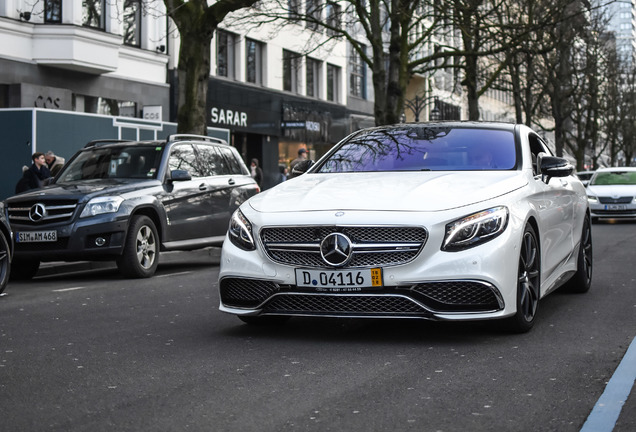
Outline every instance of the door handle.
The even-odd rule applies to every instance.
[[[202,191],[207,190],[207,185],[204,183],[203,183],[199,185],[199,190]]]
[[[235,183],[236,183],[234,179],[230,178],[228,181],[228,184],[231,185],[235,185]]]

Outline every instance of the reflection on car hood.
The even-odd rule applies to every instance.
[[[592,185],[588,184],[587,189],[587,194],[592,196],[613,197],[636,196],[636,185]]]
[[[50,185],[40,189],[36,189],[14,196],[9,200],[18,199],[30,199],[44,195],[48,197],[71,199],[79,199],[85,197],[88,199],[98,196],[105,195],[109,196],[122,194],[136,190],[150,187],[154,184],[159,185],[160,183],[156,180],[141,180],[137,179],[133,180],[119,179],[95,179],[81,181],[56,184]]]
[[[463,172],[408,172],[321,174],[306,174],[288,181],[255,196],[249,200],[251,207],[260,212],[308,211],[323,210],[385,210],[408,211],[438,211],[461,207],[497,197],[524,186],[528,183],[521,171],[465,171]]]

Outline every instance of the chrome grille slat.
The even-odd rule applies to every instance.
[[[281,294],[272,298],[263,308],[264,313],[314,314],[336,314],[352,316],[377,315],[394,315],[399,316],[429,314],[425,309],[410,299],[401,296],[379,295],[360,296],[348,295],[330,295]]]
[[[412,261],[420,252],[427,240],[427,233],[425,229],[420,227],[366,226],[310,226],[306,227],[267,227],[262,229],[260,235],[266,252],[273,261],[283,264],[296,266],[323,267],[327,265],[320,255],[320,243],[328,235],[335,232],[340,232],[350,238],[352,243],[352,258],[346,267],[365,267],[399,265]]]

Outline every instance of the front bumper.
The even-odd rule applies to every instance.
[[[94,217],[82,219],[66,224],[50,224],[39,226],[12,224],[12,229],[16,238],[15,249],[15,257],[29,259],[36,259],[40,261],[112,259],[117,256],[121,255],[128,226],[128,218],[111,215],[102,215]],[[57,234],[57,241],[53,242],[40,241],[23,243],[19,241],[19,232],[50,231],[55,230]]]
[[[343,292],[325,292],[296,286],[295,266],[281,265],[270,260],[261,249],[246,251],[236,248],[228,238],[224,241],[219,279],[220,311],[245,316],[272,315],[340,317],[397,318],[414,318],[434,320],[470,320],[502,318],[516,313],[517,268],[518,264],[518,241],[510,237],[513,230],[506,230],[502,235],[482,245],[459,252],[444,252],[440,250],[441,238],[431,237],[416,259],[404,265],[383,267],[383,287]]]
[[[592,218],[636,218],[636,203],[620,204],[603,204],[596,202],[590,202],[590,213]]]

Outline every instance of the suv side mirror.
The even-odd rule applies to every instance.
[[[315,162],[312,160],[305,160],[296,164],[293,168],[290,174],[290,178],[296,177],[305,173],[313,166]]]
[[[192,179],[192,178],[188,171],[184,170],[172,170],[170,173],[170,180],[174,182],[175,181],[187,181]]]
[[[540,153],[537,158],[537,165],[545,183],[548,183],[552,177],[566,177],[572,175],[574,168],[565,158],[550,156],[545,153]]]

